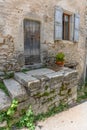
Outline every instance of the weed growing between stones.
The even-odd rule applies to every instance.
[[[14,72],[3,72],[5,73],[4,78],[5,79],[9,79],[14,77]]]
[[[30,69],[26,68],[24,69],[22,69],[21,72],[26,73],[28,71],[30,71]]]
[[[0,129],[11,130],[11,128],[13,124],[14,116],[17,109],[18,103],[18,102],[15,98],[12,102],[11,106],[10,106],[6,112],[1,112],[0,115],[0,122],[6,121],[7,122],[7,126],[6,124],[5,128],[2,128]]]
[[[79,91],[78,89],[78,93],[77,102],[79,103],[85,100],[87,100],[87,85],[86,83],[84,88],[83,86]]]
[[[29,108],[22,117],[18,119],[19,118],[15,116],[15,115],[17,111],[18,102],[15,98],[12,102],[11,106],[10,106],[6,112],[1,112],[0,115],[0,121],[2,124],[5,120],[7,123],[5,127],[1,127],[0,130],[11,130],[13,125],[16,123],[14,122],[19,122],[17,123],[18,125],[16,126],[22,127],[26,127],[30,129],[28,130],[35,130],[34,120],[34,116],[35,117],[31,108],[31,105]]]
[[[29,108],[21,118],[19,122],[18,121],[17,126],[22,127],[26,127],[30,129],[28,130],[35,130],[35,123],[34,125],[35,116],[32,110],[31,105]]]

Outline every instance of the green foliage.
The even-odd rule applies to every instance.
[[[0,112],[0,122],[3,122],[6,118],[6,112]]]
[[[12,122],[14,118],[14,115],[16,111],[18,104],[18,102],[15,98],[12,102],[11,106],[8,108],[7,112],[1,112],[0,115],[0,122],[2,122],[6,120],[7,122],[7,128],[6,126],[5,130],[10,130],[12,126],[13,122]],[[3,127],[3,129],[4,129],[4,128]]]
[[[79,90],[78,89],[78,93],[77,102],[79,102],[83,101],[87,99],[87,86],[84,87]]]
[[[4,72],[5,74],[4,78],[7,79],[13,78],[14,76],[14,72],[8,72],[10,73]]]
[[[22,69],[21,72],[25,73],[31,69],[26,68],[24,69]]]
[[[8,95],[9,95],[8,92],[8,91],[5,86],[3,82],[0,82],[0,89],[1,89]]]
[[[56,54],[56,61],[64,61],[65,56],[63,52],[59,52],[61,53]]]
[[[45,89],[46,91],[49,87],[47,84],[45,87]]]
[[[0,130],[9,130],[9,129],[1,127],[0,126]]]
[[[14,114],[16,110],[18,105],[18,101],[15,99],[13,100],[11,105],[7,111],[7,116],[8,116],[12,117]]]
[[[23,117],[20,119],[19,126],[26,127],[30,129],[28,130],[35,130],[34,119],[35,116],[34,116],[31,106],[29,108]]]
[[[9,108],[6,113],[7,119],[7,124],[8,126],[7,127],[8,129],[12,127],[14,118],[14,115],[17,109],[18,103],[18,102],[15,98],[12,102],[11,106]]]

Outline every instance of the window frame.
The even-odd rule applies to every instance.
[[[63,30],[63,35],[62,33],[63,37],[63,40],[69,40],[70,42],[70,36],[71,30],[70,26],[71,22],[70,24],[70,19],[71,15],[66,13],[63,13],[63,28],[62,26]],[[69,21],[68,22],[68,39],[65,38],[65,32],[66,34],[65,29],[65,25],[64,16],[68,16]]]
[[[55,6],[55,13],[58,9],[59,10],[62,16],[62,20],[61,18],[62,22],[61,26],[62,25],[61,27],[60,25],[62,32],[62,34],[61,32],[57,32],[58,33],[60,34],[57,34],[56,33],[56,29],[56,28],[58,24],[54,18],[54,42],[55,41],[62,41],[60,40],[64,41],[75,42],[79,42],[79,37],[80,23],[79,25],[80,21],[80,14],[78,13],[73,12],[66,10],[59,6]],[[63,14],[65,14],[69,16],[70,16],[69,21],[69,39],[68,40],[64,40],[63,36]],[[77,31],[78,35],[78,37],[76,40],[76,33],[75,35],[76,30],[75,26],[76,22],[75,24],[76,20],[75,16],[77,16],[78,20],[79,18],[79,24],[78,22],[79,26],[79,29],[77,30],[78,32]],[[55,37],[55,33],[57,35]],[[57,20],[59,18],[58,16]],[[61,34],[61,38],[60,37]]]

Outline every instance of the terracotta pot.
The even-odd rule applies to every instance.
[[[56,61],[56,64],[59,66],[63,67],[64,65],[64,61]]]

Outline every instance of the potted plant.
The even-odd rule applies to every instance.
[[[64,62],[65,60],[64,57],[65,59],[65,54],[62,52],[58,52],[60,53],[56,54],[56,64],[60,66],[64,66]]]

